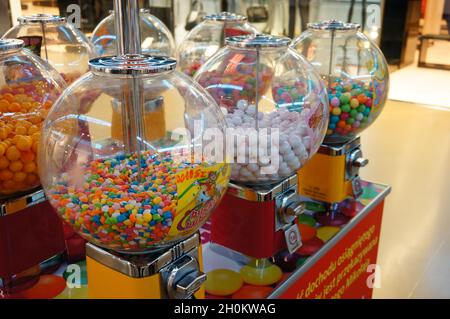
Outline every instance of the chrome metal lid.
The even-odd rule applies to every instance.
[[[6,53],[11,51],[15,51],[24,47],[24,41],[19,39],[0,39],[0,53]]]
[[[168,57],[153,56],[145,54],[127,54],[120,56],[111,56],[95,58],[89,61],[89,69],[92,71],[110,74],[134,75],[145,74],[155,74],[162,73],[174,70],[176,67],[176,60]]]
[[[148,14],[150,13],[150,9],[146,8],[141,8],[140,11],[140,13],[144,13]],[[109,14],[114,14],[114,10],[109,10]]]
[[[340,31],[357,30],[360,28],[360,25],[355,23],[346,23],[342,21],[336,20],[325,20],[325,21],[310,23],[307,24],[308,29],[319,30],[336,30]]]
[[[64,22],[66,21],[65,17],[57,16],[58,15],[44,14],[33,14],[35,15],[24,16],[17,18],[18,22],[21,24],[25,24],[44,23],[59,23]]]
[[[288,47],[291,42],[290,38],[282,36],[278,36],[263,34],[259,34],[255,35],[244,35],[228,37],[225,39],[225,43],[231,47],[250,48],[273,48]]]
[[[247,17],[243,15],[227,12],[223,12],[214,14],[204,16],[204,20],[213,21],[232,22],[240,22],[247,21]]]

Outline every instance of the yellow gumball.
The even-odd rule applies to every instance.
[[[277,283],[281,279],[282,275],[282,270],[277,266],[272,263],[266,259],[256,259],[241,268],[240,272],[243,278],[244,282],[252,285],[259,286],[264,286],[271,285]]]
[[[216,269],[207,273],[207,279],[205,285],[206,292],[212,295],[219,296],[227,296],[233,294],[241,288],[243,284],[243,280],[241,274],[231,270],[227,269]]]
[[[335,234],[339,232],[340,228],[335,226],[324,226],[317,229],[317,234],[316,236],[324,242],[326,242],[332,238]]]

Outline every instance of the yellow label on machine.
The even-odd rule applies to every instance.
[[[193,168],[188,168],[181,171],[175,175],[177,187],[178,199],[177,208],[172,226],[169,232],[169,236],[185,235],[190,233],[193,229],[197,229],[199,225],[203,224],[209,216],[209,212],[217,205],[225,191],[227,186],[230,173],[230,165],[221,163],[206,166],[206,164]]]
[[[305,166],[298,171],[298,177],[299,193],[304,196],[317,200],[332,203],[340,202],[346,198],[348,193],[348,182],[345,178],[345,155],[333,156],[317,153],[311,159]]]

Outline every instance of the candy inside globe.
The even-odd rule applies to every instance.
[[[175,60],[144,55],[127,55],[119,57],[107,57],[90,60],[91,71],[65,91],[50,113],[44,127],[39,159],[42,164],[43,185],[50,202],[64,220],[73,226],[78,233],[92,243],[110,249],[127,253],[143,253],[172,244],[193,234],[207,219],[220,200],[226,189],[230,173],[229,165],[194,150],[209,129],[221,132],[225,131],[225,121],[215,102],[195,82],[174,70],[176,64]]]
[[[180,70],[189,76],[193,76],[198,69],[213,55],[221,48],[225,45],[225,38],[231,36],[257,34],[257,29],[248,23],[246,16],[225,12],[221,13],[205,16],[203,21],[188,33],[178,48],[179,66]]]
[[[231,180],[247,184],[264,184],[277,182],[293,174],[306,163],[317,150],[325,134],[328,117],[328,104],[326,90],[320,77],[311,65],[299,54],[288,47],[290,38],[265,35],[231,37],[226,39],[227,46],[218,52],[200,68],[194,79],[208,91],[220,106],[234,137],[227,136],[227,151],[229,146],[234,152],[226,154],[233,160]]]
[[[156,17],[150,13],[150,9],[140,9],[140,22],[141,44],[142,53],[149,54],[155,56],[175,56],[175,43],[172,34],[165,24]],[[114,26],[114,11],[111,11],[109,16],[102,20],[93,31],[92,41],[98,52],[101,56],[116,55],[116,38]]]
[[[333,144],[346,143],[355,137],[371,124],[372,124],[381,112],[387,98],[389,83],[388,67],[385,59],[379,48],[362,33],[358,31],[359,25],[332,20],[310,24],[307,31],[303,32],[298,38],[293,41],[292,47],[307,58],[321,75],[327,84],[330,109],[330,119],[324,143]]]
[[[61,74],[65,81],[69,84],[88,71],[88,61],[96,55],[94,48],[90,42],[84,34],[72,24],[67,22],[65,18],[58,16],[46,14],[37,14],[33,15],[20,17],[18,19],[19,24],[6,32],[3,38],[15,38],[23,40],[26,48],[30,49],[32,52],[48,62]]]
[[[18,195],[35,188],[40,185],[37,164],[37,152],[42,124],[49,110],[65,86],[64,82],[60,75],[44,61],[27,50],[23,50],[24,41],[15,39],[0,39],[0,197]]]

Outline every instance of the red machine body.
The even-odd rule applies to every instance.
[[[220,204],[211,216],[211,241],[251,257],[256,258],[269,258],[287,247],[285,236],[285,228],[295,222],[295,216],[284,218],[279,218],[286,211],[285,207],[291,207],[297,204],[297,176],[294,175],[277,184],[260,187],[243,186],[230,183],[228,190]]]
[[[276,209],[276,205],[275,200],[264,202],[256,202],[236,197],[230,194],[226,194],[220,205],[214,212],[212,218],[211,241],[244,254],[256,258],[268,258],[286,247],[283,231],[275,231]]]
[[[41,190],[34,193],[19,198],[6,200],[1,203],[0,220],[0,278],[2,278],[4,286],[12,280],[19,274],[36,266],[54,256],[65,252],[65,246],[62,223],[59,217],[45,198],[43,191]]]

